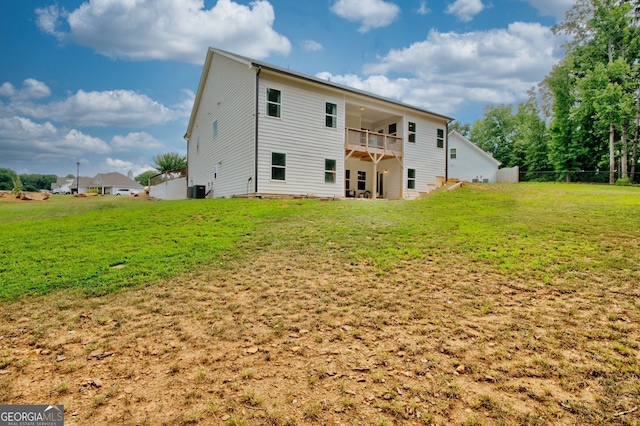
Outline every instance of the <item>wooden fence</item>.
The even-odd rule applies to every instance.
[[[510,168],[502,168],[497,171],[496,180],[499,183],[519,183],[519,166],[515,166]]]

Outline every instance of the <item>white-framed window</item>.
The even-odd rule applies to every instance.
[[[272,117],[281,118],[281,91],[276,89],[268,88],[266,90],[266,115]]]
[[[325,126],[331,128],[336,128],[337,126],[337,106],[336,104],[327,102],[326,105],[325,109],[326,115],[325,122]]]
[[[408,175],[407,173],[408,178],[407,183],[407,188],[410,189],[415,189],[415,185],[416,173],[415,169],[408,169]]]
[[[279,180],[283,181],[286,180],[286,153],[280,153],[272,152],[271,167],[271,180]]]
[[[455,148],[450,148],[450,159],[456,159],[457,157],[457,149]]]
[[[408,122],[408,142],[415,143],[416,141],[416,123],[414,122]]]
[[[388,133],[389,135],[396,136],[397,130],[397,123],[392,123],[388,125]]]
[[[357,186],[358,190],[362,191],[366,190],[366,171],[358,171],[357,174],[357,181],[358,179]]]
[[[212,124],[212,137],[214,140],[217,136],[218,132],[218,122],[216,119]]]
[[[325,159],[325,180],[324,178],[325,183],[330,183],[335,184],[336,182],[336,160],[332,159]]]
[[[444,130],[442,129],[437,129],[437,139],[436,137],[437,147],[440,148],[444,148]]]

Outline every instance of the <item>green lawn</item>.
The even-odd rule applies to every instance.
[[[386,274],[402,262],[427,258],[436,262],[445,258],[468,264],[496,268],[503,273],[571,291],[582,283],[581,274],[589,273],[605,277],[613,285],[640,281],[640,216],[640,192],[637,188],[566,184],[520,184],[516,185],[470,185],[452,192],[442,192],[418,201],[346,201],[223,199],[212,200],[152,201],[111,197],[79,198],[56,196],[45,202],[0,202],[0,299],[13,300],[31,294],[41,294],[65,288],[83,289],[91,294],[101,294],[130,286],[156,283],[176,275],[227,265],[259,251],[281,247],[296,248],[321,261],[326,256],[338,256],[351,265],[368,265],[380,274]]]

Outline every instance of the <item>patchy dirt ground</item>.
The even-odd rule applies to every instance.
[[[212,269],[201,275],[176,279],[168,283],[96,298],[66,292],[0,306],[0,404],[64,403],[66,425],[121,424],[125,425],[200,424],[260,425],[345,424],[382,425],[401,424],[561,424],[640,424],[636,408],[640,404],[639,293],[636,283],[609,283],[606,277],[567,277],[563,286],[513,281],[480,265],[464,265],[451,258],[405,264],[388,274],[375,276],[365,265],[347,265],[330,258],[312,261],[312,254],[272,250],[230,269]]]

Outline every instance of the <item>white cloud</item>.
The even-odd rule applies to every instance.
[[[176,118],[176,113],[163,105],[143,94],[128,90],[98,91],[87,92],[80,90],[76,93],[61,101],[52,102],[48,104],[37,104],[25,102],[16,102],[10,103],[4,108],[13,114],[25,115],[34,118],[75,124],[85,126],[107,126],[140,127],[165,123]]]
[[[460,21],[465,22],[470,22],[474,17],[476,15],[482,11],[485,7],[481,0],[457,0],[453,3],[448,5],[446,9],[445,8],[445,13],[455,15]]]
[[[118,135],[114,136],[111,142],[111,146],[114,150],[127,152],[133,150],[158,149],[163,148],[164,145],[151,135],[145,132],[133,132],[126,135]]]
[[[406,48],[391,51],[376,62],[365,66],[364,71],[367,77],[352,75],[337,76],[321,72],[317,77],[392,98],[442,114],[451,114],[463,103],[471,101],[486,103],[512,103],[526,98],[526,91],[540,82],[561,56],[558,46],[562,42],[553,36],[548,28],[536,23],[513,23],[506,29],[460,33],[442,33],[432,30],[425,41],[415,43]],[[388,75],[402,76],[393,78]]]
[[[34,122],[27,118],[14,116],[15,117],[0,118],[0,150],[3,154],[3,160],[10,161],[33,163],[57,162],[78,156],[87,153],[105,153],[110,151],[109,145],[99,138],[93,137],[75,129],[59,129],[49,122],[42,124]]]
[[[322,51],[324,47],[320,43],[313,40],[306,40],[302,42],[303,48],[306,52]]]
[[[420,3],[420,5],[417,11],[418,14],[421,15],[425,15],[429,13],[430,13],[430,9],[427,6],[427,4],[425,0],[421,0]]]
[[[51,92],[50,88],[44,83],[34,79],[29,78],[24,80],[22,89],[18,90],[10,83],[8,82],[3,83],[0,87],[0,96],[5,96],[10,98],[13,100],[21,100],[38,99],[50,96]]]
[[[453,93],[452,88],[442,85],[423,86],[424,82],[417,78],[400,78],[392,79],[383,75],[372,75],[365,78],[354,74],[336,75],[326,72],[322,72],[315,75],[319,78],[332,81],[331,82],[351,87],[410,104],[441,114],[451,114],[465,99],[464,93]]]
[[[52,6],[36,9],[37,23],[42,31],[60,39],[91,47],[101,54],[114,58],[124,58],[132,60],[146,60],[153,59],[182,61],[201,65],[209,45],[260,59],[275,54],[287,55],[291,49],[291,42],[273,29],[275,14],[273,7],[267,0],[255,0],[248,7],[229,0],[218,0],[213,8],[205,9],[202,0],[88,0],[71,12]],[[62,29],[64,23],[68,28]]]
[[[388,26],[397,18],[400,13],[400,8],[394,3],[386,2],[382,0],[337,0],[331,8],[331,11],[337,15],[348,20],[362,23],[358,31],[364,33],[374,28],[378,28]]]
[[[57,4],[42,8],[36,9],[36,22],[38,27],[45,33],[59,37],[64,35],[56,29],[60,24],[61,19],[68,15],[66,11],[59,8]]]
[[[550,16],[554,16],[558,22],[564,20],[565,14],[575,4],[575,0],[521,0],[526,1],[538,10],[541,15]]]
[[[189,118],[191,114],[193,107],[195,99],[195,94],[192,90],[188,89],[182,89],[181,91],[184,95],[184,100],[179,103],[172,105],[173,110],[176,116],[182,118]]]
[[[144,163],[145,159],[133,159],[140,162],[137,162],[107,157],[101,165],[99,169],[106,170],[110,172],[115,171],[127,175],[130,170],[134,177],[140,174],[145,171],[154,169],[149,165]]]
[[[11,83],[5,82],[0,87],[0,96],[11,97],[15,96],[16,90],[14,87]]]

